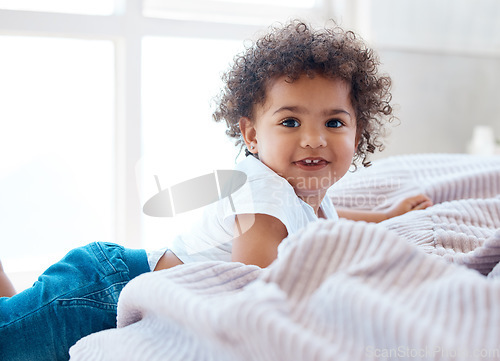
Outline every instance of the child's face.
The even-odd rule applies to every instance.
[[[268,86],[265,103],[255,107],[253,122],[247,118],[243,134],[248,147],[252,152],[257,153],[261,161],[290,183],[299,197],[318,195],[323,196],[328,188],[343,176],[349,170],[357,144],[355,112],[350,100],[350,86],[342,80],[330,79],[318,75],[311,79],[304,75],[294,82],[287,82],[285,77],[278,78]]]

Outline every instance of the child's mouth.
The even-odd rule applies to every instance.
[[[329,162],[322,158],[307,158],[294,162],[299,168],[306,170],[319,170],[325,167]]]

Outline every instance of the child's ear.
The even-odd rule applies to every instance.
[[[355,153],[358,149],[358,147],[361,136],[361,132],[357,130],[356,132],[355,143]]]
[[[247,148],[251,153],[258,153],[257,146],[257,141],[256,137],[257,133],[256,131],[255,124],[250,118],[246,117],[241,117],[239,121],[239,127],[243,138]]]

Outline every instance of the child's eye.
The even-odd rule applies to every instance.
[[[297,120],[290,118],[289,119],[285,119],[285,120],[281,122],[282,125],[286,127],[296,127],[300,126],[300,124]]]
[[[340,120],[336,119],[333,119],[326,122],[326,126],[332,128],[338,128],[343,126],[343,124]]]

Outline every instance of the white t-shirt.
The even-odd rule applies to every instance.
[[[203,217],[188,231],[177,236],[174,240],[170,250],[184,263],[213,260],[231,261],[232,244],[235,230],[235,214],[267,214],[280,220],[286,227],[288,234],[293,234],[310,222],[318,219],[312,207],[297,196],[292,186],[282,177],[278,175],[259,160],[252,156],[248,156],[234,168],[247,174],[246,183],[229,197],[224,198],[206,207]],[[320,206],[327,219],[338,219],[337,213],[329,197],[325,196]],[[149,263],[153,269],[159,257],[151,254],[155,261]]]

